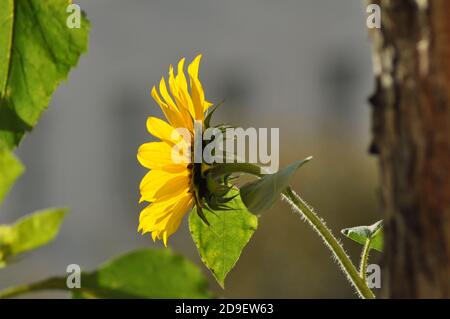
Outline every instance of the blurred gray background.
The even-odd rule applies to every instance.
[[[95,0],[78,0],[92,22],[89,53],[80,59],[78,67],[71,72],[67,83],[59,87],[48,110],[32,133],[27,136],[17,152],[27,169],[1,208],[0,223],[9,223],[26,214],[42,208],[58,206],[69,207],[71,211],[57,239],[49,245],[26,255],[16,263],[0,271],[0,288],[41,279],[49,275],[64,274],[67,264],[75,263],[88,270],[116,255],[132,249],[156,246],[149,236],[143,237],[136,232],[140,208],[138,204],[138,185],[145,171],[136,161],[137,146],[150,139],[145,129],[146,116],[162,114],[150,96],[150,89],[180,57],[194,58],[199,52],[204,54],[200,74],[209,101],[217,102],[227,98],[227,103],[216,113],[215,120],[243,126],[280,128],[282,165],[313,154],[314,160],[297,173],[294,186],[337,233],[341,228],[361,224],[370,224],[379,219],[375,160],[366,153],[370,135],[370,112],[366,100],[373,87],[369,43],[365,26],[366,12],[360,0],[221,0]],[[171,248],[199,264],[211,280],[211,288],[224,297],[277,298],[353,298],[355,294],[315,233],[295,215],[285,203],[279,202],[261,217],[259,228],[226,282],[227,290],[221,290],[201,263],[185,222],[170,240]],[[354,260],[359,257],[359,247],[343,237],[343,242]],[[30,297],[66,297],[66,293],[43,293]]]

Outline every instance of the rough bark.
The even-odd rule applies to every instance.
[[[450,0],[371,0],[381,6],[382,24],[381,29],[370,29],[373,46],[373,62],[376,79],[376,91],[370,99],[373,112],[373,137],[371,152],[378,156],[381,174],[381,193],[385,222],[385,248],[383,274],[383,296],[394,298],[450,298],[450,17]]]

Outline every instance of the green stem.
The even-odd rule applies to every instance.
[[[324,241],[327,246],[331,251],[341,267],[342,270],[350,282],[355,288],[360,296],[361,297],[367,299],[374,299],[375,296],[368,286],[365,280],[359,275],[358,271],[338,241],[327,227],[322,219],[318,217],[310,207],[289,187],[283,192],[284,198],[288,200],[297,213],[308,221],[313,228]],[[229,163],[225,164],[217,165],[209,171],[216,177],[225,174],[240,172],[242,172],[258,176],[261,176],[260,167],[254,164],[246,163]]]
[[[61,277],[52,277],[41,281],[29,284],[22,285],[14,287],[8,288],[0,292],[0,299],[5,299],[14,297],[22,294],[39,291],[46,290],[68,290],[66,283],[66,279]]]
[[[371,239],[369,238],[367,239],[362,252],[360,263],[360,267],[359,274],[360,272],[360,276],[366,283],[366,272],[368,261],[370,251]]]
[[[351,284],[353,285],[361,297],[367,299],[372,299],[376,297],[368,287],[365,280],[359,276],[357,269],[353,264],[341,245],[331,232],[326,226],[322,219],[319,218],[313,211],[289,186],[283,193],[284,198],[288,200],[292,205],[296,212],[306,219],[324,241],[340,265],[342,270],[346,275]]]

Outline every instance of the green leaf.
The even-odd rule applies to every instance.
[[[256,214],[268,209],[273,205],[276,200],[280,198],[281,193],[289,186],[289,184],[297,170],[304,164],[310,161],[313,157],[309,157],[301,161],[298,161],[278,171],[277,173],[265,175],[255,181],[246,184],[240,189],[240,193],[242,200],[248,209],[250,211]]]
[[[18,145],[25,132],[31,130],[36,124],[41,114],[48,106],[51,96],[61,81],[67,78],[69,70],[76,65],[81,54],[87,50],[89,25],[89,21],[82,15],[81,28],[70,29],[67,25],[67,20],[70,14],[66,12],[67,7],[72,1],[54,0],[0,0],[0,146],[5,146],[10,149]]]
[[[383,225],[382,220],[370,226],[359,226],[345,229],[341,230],[342,234],[351,239],[362,245],[366,245],[367,239],[371,240],[370,248],[382,252],[383,250]]]
[[[197,214],[196,208],[193,209],[189,217],[189,227],[194,241],[197,247],[203,263],[211,270],[218,283],[223,287],[226,276],[235,265],[240,256],[243,249],[250,239],[257,228],[258,220],[256,216],[250,213],[242,202],[238,190],[232,188],[226,197],[235,197],[225,205],[229,207],[225,210],[215,210],[203,209],[206,218],[209,222],[210,226],[206,225]]]
[[[211,297],[207,287],[209,284],[199,268],[185,258],[172,252],[168,249],[160,250],[146,249],[132,252],[111,260],[92,273],[81,274],[81,289],[73,293],[73,298],[206,298]]]
[[[24,169],[23,165],[20,162],[11,152],[5,149],[0,149],[0,203],[3,202],[4,198],[11,188],[17,178],[23,173]]]
[[[55,238],[59,231],[62,222],[67,212],[67,209],[49,209],[40,211],[25,217],[19,220],[13,225],[0,225],[0,260],[4,261],[8,258],[37,248],[46,244]]]

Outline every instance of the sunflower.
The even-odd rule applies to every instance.
[[[194,140],[194,121],[203,123],[205,119],[205,112],[212,104],[206,101],[203,88],[198,76],[201,55],[198,55],[188,67],[189,85],[184,72],[185,57],[181,59],[178,64],[177,74],[175,76],[173,65],[169,67],[168,89],[163,76],[159,84],[159,93],[154,86],[150,94],[159,105],[168,122],[154,117],[149,117],[146,124],[148,132],[161,141],[146,143],[140,146],[137,157],[142,166],[151,170],[144,177],[140,184],[141,202],[151,203],[140,212],[138,232],[151,233],[152,240],[163,240],[166,247],[169,236],[176,232],[184,216],[196,203],[194,176],[194,165],[191,157]],[[184,160],[174,161],[173,150],[178,146],[179,154]],[[188,136],[178,133],[180,128],[188,132]]]

